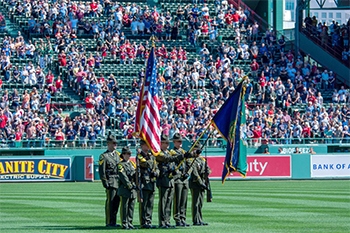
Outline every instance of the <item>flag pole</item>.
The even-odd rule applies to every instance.
[[[192,146],[188,152],[186,153],[190,153],[194,148],[199,141],[202,137],[204,134],[209,128],[213,122],[211,121],[213,121],[212,119],[204,131],[201,135]],[[180,168],[182,164],[186,159],[185,157],[179,164],[176,168],[175,171],[176,171]],[[243,76],[241,81],[239,82],[242,83],[249,78],[247,76]]]
[[[139,120],[140,121],[142,113],[142,109],[140,109],[144,107],[142,105],[143,103],[144,87],[146,84],[146,78],[144,78],[141,89],[140,93],[139,100],[137,107],[136,116],[135,120]],[[139,128],[140,124],[140,122],[135,122],[134,132],[132,134],[133,136],[142,140],[144,140],[144,138],[140,135],[140,131],[141,129]],[[154,35],[153,34],[150,38],[151,42],[152,40],[152,46],[154,52],[155,45],[155,41],[156,39]],[[146,66],[145,68],[147,74],[148,61],[151,55],[150,54],[148,58],[147,59]],[[135,131],[135,127],[136,129],[138,131]]]

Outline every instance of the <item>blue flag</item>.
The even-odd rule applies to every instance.
[[[239,172],[245,178],[247,167],[246,142],[244,141],[246,133],[246,129],[245,122],[246,124],[245,113],[245,103],[244,99],[245,93],[245,89],[243,86],[243,80],[225,102],[213,118],[212,122],[221,135],[226,140],[227,144],[227,148],[225,160],[222,175],[222,182],[224,183],[226,178],[230,173],[235,172]]]

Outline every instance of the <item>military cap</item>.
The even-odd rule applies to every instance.
[[[173,141],[183,141],[183,139],[180,133],[175,133],[173,137]]]
[[[202,145],[199,141],[194,147],[193,149],[201,149],[202,147]]]
[[[107,138],[107,142],[116,142],[117,143],[116,137],[113,135],[109,135]]]
[[[132,153],[129,147],[127,146],[126,146],[122,148],[122,154],[127,154],[127,153],[131,154]]]
[[[144,140],[140,140],[140,145],[148,144],[144,141]]]
[[[169,138],[168,135],[163,134],[162,136],[161,134],[161,141],[162,143],[166,143],[169,142]]]

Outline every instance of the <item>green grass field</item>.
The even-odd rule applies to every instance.
[[[236,232],[350,232],[350,180],[315,180],[313,181],[227,181],[224,186],[219,182],[212,182],[212,186],[214,198],[212,203],[205,203],[203,213],[205,222],[209,222],[209,226],[160,230],[137,230],[137,232],[147,232],[154,231],[158,233],[165,232]],[[13,233],[26,232],[105,232],[122,231],[104,227],[104,208],[105,194],[100,182],[94,183],[18,183],[0,184],[0,233],[9,232]],[[153,224],[158,226],[157,202],[156,198],[153,215]],[[191,199],[189,198],[187,213],[188,221],[191,224]],[[134,219],[134,224],[139,225],[137,208],[135,208]]]

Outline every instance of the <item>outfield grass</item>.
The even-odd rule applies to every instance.
[[[137,230],[137,232],[147,232],[154,231],[158,233],[167,232],[233,232],[350,232],[350,180],[314,180],[312,181],[227,181],[224,186],[219,182],[212,182],[213,196],[213,202],[204,204],[203,219],[211,225],[208,226],[162,230]],[[105,194],[100,182],[94,183],[18,183],[0,184],[0,233],[10,232],[12,233],[27,232],[105,232],[122,231],[118,229],[105,229],[104,224],[104,208]],[[157,202],[156,198],[153,215],[153,224],[158,226]],[[189,197],[188,210],[188,222],[191,223],[191,202]],[[134,224],[139,225],[137,208],[135,208],[134,219]],[[118,215],[118,224],[120,220]]]

